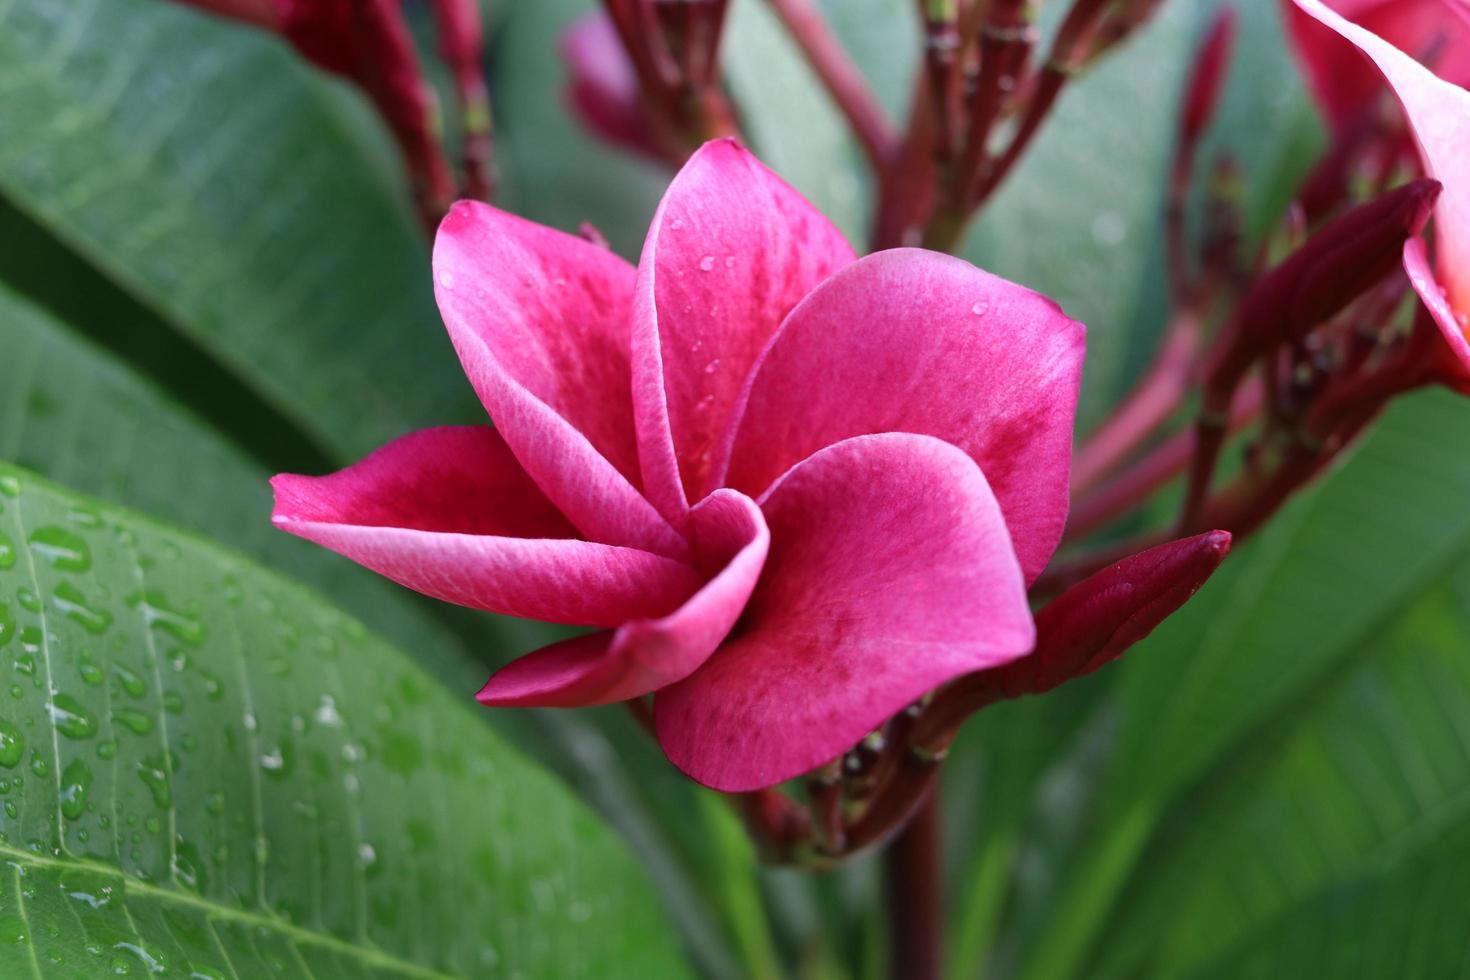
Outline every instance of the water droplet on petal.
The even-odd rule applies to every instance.
[[[455,277],[453,273],[447,269],[439,271],[438,279],[441,286],[445,289],[453,289],[455,284]]]
[[[710,255],[704,255],[699,262],[699,267],[701,271],[706,272],[712,271],[716,261],[714,256]]]
[[[988,300],[981,300],[974,303],[971,307],[971,313],[977,316],[984,316],[990,311],[990,304]]]

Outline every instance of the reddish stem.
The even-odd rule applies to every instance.
[[[1175,412],[1189,388],[1191,371],[1199,344],[1201,325],[1193,310],[1186,309],[1179,312],[1168,328],[1156,359],[1144,376],[1108,419],[1093,432],[1074,458],[1072,477],[1074,493],[1085,491],[1111,472],[1157,428]]]
[[[942,894],[940,825],[932,792],[924,801],[885,855],[885,872],[889,921],[890,975],[894,980],[938,980],[941,970]]]
[[[852,61],[821,13],[810,0],[768,0],[772,8],[802,51],[813,70],[847,121],[875,171],[881,171],[891,160],[895,151],[895,139],[882,110],[860,71]]]

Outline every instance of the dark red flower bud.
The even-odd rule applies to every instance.
[[[1192,146],[1209,123],[1218,105],[1231,58],[1237,27],[1237,14],[1234,7],[1226,5],[1217,12],[1198,50],[1189,76],[1181,109],[1180,133],[1182,143]]]
[[[1281,343],[1300,339],[1400,265],[1404,243],[1423,229],[1441,189],[1440,182],[1426,178],[1408,183],[1338,217],[1311,237],[1285,261],[1263,276],[1244,300],[1212,368],[1207,386],[1210,392],[1228,392],[1257,356]]]
[[[942,754],[966,718],[995,702],[1028,694],[1042,694],[1101,667],[1144,638],[1195,594],[1227,556],[1232,540],[1229,532],[1217,530],[1164,544],[1120,560],[1063,592],[1036,615],[1037,646],[1031,654],[1006,665],[965,675],[938,693],[933,702],[920,714],[911,737],[912,744],[931,754]]]
[[[246,22],[271,31],[279,31],[281,21],[278,0],[178,0],[183,4],[196,7],[225,18]]]
[[[1230,551],[1231,534],[1218,530],[1160,545],[1122,560],[1098,572],[1054,599],[1036,615],[1037,645],[1034,653],[997,670],[1000,688],[1007,697],[1044,693],[1071,679],[1090,673],[1116,658],[1145,637],[1187,601],[1206,582]]]

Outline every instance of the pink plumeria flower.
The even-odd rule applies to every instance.
[[[1447,343],[1446,381],[1470,392],[1470,226],[1470,91],[1438,75],[1371,31],[1342,17],[1318,0],[1294,0],[1300,9],[1347,41],[1366,56],[1388,82],[1403,107],[1415,137],[1425,171],[1444,185],[1434,210],[1435,252],[1432,263],[1425,241],[1415,236],[1404,247],[1404,264],[1414,288],[1434,318]],[[1442,15],[1447,21],[1466,15],[1458,0],[1446,0]]]
[[[1470,8],[1465,0],[1333,0],[1325,5],[1337,14],[1432,68],[1440,77],[1456,85],[1470,85]],[[1365,107],[1373,105],[1382,90],[1382,76],[1303,6],[1287,3],[1286,18],[1293,44],[1315,98],[1335,128],[1350,126]]]
[[[734,141],[706,143],[675,177],[656,213],[637,269],[598,246],[475,202],[459,202],[440,226],[433,261],[439,306],[466,372],[496,426],[420,430],[329,477],[276,476],[275,523],[432,597],[499,613],[600,629],[521,657],[495,674],[478,696],[487,705],[580,707],[654,694],[655,731],[669,759],[697,781],[728,792],[767,787],[827,763],[924,693],[959,675],[1009,662],[1033,649],[1034,629],[1025,587],[1047,564],[1065,524],[1072,429],[1085,332],[1048,299],[943,254],[905,248],[857,258],[837,229]]]

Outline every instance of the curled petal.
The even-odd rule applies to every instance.
[[[891,430],[931,435],[963,449],[978,463],[1000,505],[1028,582],[1044,568],[1059,540],[1066,520],[1072,432],[1085,346],[1085,330],[1048,299],[949,256],[917,249],[896,249],[864,257],[819,286],[789,315],[755,369],[731,438],[726,485],[757,495],[786,469],[822,447],[852,436]]]
[[[1444,80],[1463,87],[1470,84],[1470,14],[1463,0],[1336,0],[1328,6],[1337,14],[1416,59],[1426,60],[1429,67]],[[1334,127],[1346,127],[1376,98],[1381,89],[1381,77],[1315,17],[1293,3],[1287,3],[1286,26],[1314,97]]]
[[[1470,312],[1470,91],[1437,76],[1390,43],[1361,26],[1351,23],[1317,0],[1295,0],[1300,9],[1353,44],[1377,66],[1402,104],[1413,131],[1427,172],[1445,185],[1435,210],[1438,280],[1446,287],[1450,306],[1459,312]]]
[[[964,452],[930,436],[894,433],[848,439],[803,460],[774,485],[760,503],[772,536],[766,567],[735,631],[708,662],[687,679],[659,692],[655,704],[657,735],[670,761],[699,782],[724,791],[744,791],[775,784],[828,762],[923,693],[959,674],[1002,664],[1030,650],[1035,636],[1022,576],[997,504],[980,470]]]
[[[453,342],[473,386],[517,458],[563,513],[590,539],[683,557],[684,543],[639,493],[629,382],[627,324],[635,271],[619,257],[582,239],[531,223],[484,204],[461,200],[444,219],[435,242],[433,259],[437,300]]]
[[[668,519],[680,522],[689,502],[713,489],[710,479],[714,453],[726,430],[730,412],[756,358],[784,316],[814,286],[855,257],[841,233],[805,199],[731,139],[706,143],[676,175],[655,214],[639,266],[632,341],[634,399],[645,490]]]
[[[277,498],[272,520],[280,529],[327,547],[407,587],[442,600],[484,610],[554,622],[611,627],[633,619],[661,616],[678,607],[700,584],[693,566],[645,551],[576,540],[574,530],[521,467],[495,430],[484,427],[425,429],[390,443],[351,467],[321,478],[282,474],[271,480]]]
[[[522,657],[496,673],[478,695],[480,702],[494,706],[569,707],[608,703],[639,697],[686,678],[707,660],[734,625],[754,587],[767,553],[770,536],[759,508],[746,496],[723,489],[699,504],[691,511],[690,528],[702,560],[723,565],[710,581],[677,610],[660,619],[631,622],[613,631],[575,638]]]
[[[1426,247],[1422,239],[1414,238],[1406,242],[1403,251],[1403,262],[1411,283],[1446,341],[1448,353],[1446,376],[1457,389],[1470,394],[1470,326],[1464,313],[1459,313],[1450,306],[1443,287],[1436,281],[1428,259]]]

